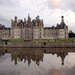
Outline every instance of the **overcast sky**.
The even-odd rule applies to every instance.
[[[41,20],[42,18],[44,22],[44,26],[47,27],[56,26],[58,22],[60,25],[61,19],[62,14],[64,16],[65,24],[68,25],[69,29],[69,30],[73,30],[74,33],[75,31],[75,0],[0,0],[0,23],[5,25],[6,27],[10,27],[11,25],[11,19],[14,19],[14,16],[16,16],[19,18],[17,19],[22,19],[22,21],[25,17],[27,19],[28,14],[30,14],[31,18],[34,19],[35,19],[36,16],[39,15]]]

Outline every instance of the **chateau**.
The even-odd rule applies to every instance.
[[[11,28],[7,28],[3,25],[0,24],[0,39],[68,39],[68,27],[64,22],[64,16],[61,17],[61,22],[59,25],[58,23],[56,27],[52,26],[53,27],[44,27],[43,20],[40,20],[39,16],[35,17],[37,18],[33,20],[32,21],[30,15],[28,15],[28,19],[26,21],[25,17],[23,22],[23,20],[18,20],[16,16],[15,15],[15,20],[12,19],[11,22]]]

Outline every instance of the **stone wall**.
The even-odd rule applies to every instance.
[[[75,43],[71,42],[65,42],[67,43],[61,42],[22,42],[20,43],[16,42],[18,43],[13,42],[9,42],[5,43],[6,42],[0,42],[0,48],[75,48]]]

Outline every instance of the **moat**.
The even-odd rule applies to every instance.
[[[75,75],[75,48],[0,48],[0,75]]]

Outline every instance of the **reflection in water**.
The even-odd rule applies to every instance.
[[[60,57],[62,62],[61,64],[64,65],[64,60],[66,56],[67,54],[68,56],[68,52],[75,52],[75,50],[71,48],[69,49],[65,48],[67,49],[62,48],[58,48],[54,49],[56,48],[50,48],[52,49],[48,48],[44,49],[46,48],[18,48],[6,49],[2,48],[4,49],[0,49],[0,57],[3,55],[5,55],[5,53],[11,53],[11,61],[15,61],[15,65],[17,65],[17,62],[25,60],[24,61],[24,62],[28,61],[28,65],[30,65],[31,61],[37,62],[36,63],[38,66],[41,60],[43,62],[44,53],[47,54],[52,54],[52,55],[56,54],[58,58],[59,57]],[[54,59],[53,58],[53,60],[54,60]]]
[[[23,58],[25,63],[27,59],[28,63],[29,66],[31,62],[31,60],[35,62],[36,62],[37,65],[39,65],[39,62],[42,61],[43,61],[43,50],[39,51],[41,50],[37,50],[31,49],[33,50],[29,49],[22,50],[24,49],[20,50],[11,51],[11,61],[15,60],[13,61],[15,61],[15,66],[17,63],[17,59],[19,61],[23,61]]]

